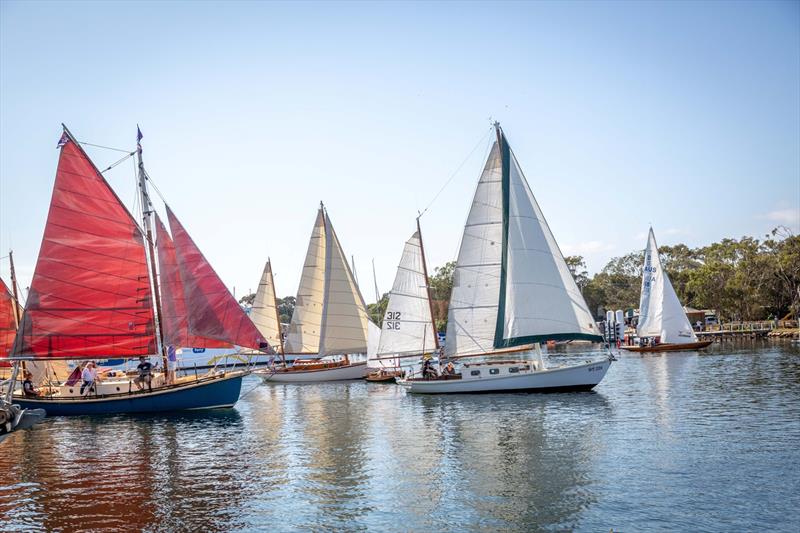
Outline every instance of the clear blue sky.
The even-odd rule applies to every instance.
[[[91,3],[0,2],[0,256],[13,246],[22,285],[29,283],[41,239],[55,171],[60,123],[65,122],[80,140],[132,149],[136,123],[142,125],[147,170],[226,283],[241,292],[256,287],[266,256],[273,258],[279,295],[294,295],[318,202],[324,200],[346,253],[354,255],[366,300],[373,301],[370,260],[375,257],[381,291],[389,290],[403,243],[414,230],[414,217],[463,164],[421,222],[432,267],[454,258],[473,190],[488,147],[489,117],[500,120],[564,253],[585,255],[592,271],[600,270],[609,257],[644,247],[648,223],[652,223],[661,244],[703,245],[723,237],[760,236],[779,223],[800,229],[800,11],[797,2],[449,3]],[[107,175],[125,201],[134,199],[133,167],[129,163]],[[118,158],[116,152],[89,150],[101,169]],[[8,266],[3,259],[0,274],[7,278]]]

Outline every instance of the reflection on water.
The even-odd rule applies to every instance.
[[[260,386],[249,378],[244,390],[252,389],[233,410],[162,416],[50,419],[36,428],[10,437],[0,449],[0,530],[232,530],[253,529],[290,530],[375,529],[397,531],[428,531],[574,529],[791,530],[800,516],[800,350],[787,344],[745,343],[716,346],[707,354],[623,355],[594,393],[540,395],[408,396],[398,386],[357,382],[298,386],[284,385]]]

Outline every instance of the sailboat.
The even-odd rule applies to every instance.
[[[357,379],[365,378],[366,372],[366,361],[350,361],[353,354],[367,354],[370,322],[364,301],[326,210],[322,202],[314,223],[296,299],[296,304],[290,324],[285,346],[285,353],[314,357],[306,358],[297,358],[288,366],[283,365],[254,372],[266,382],[314,382]]]
[[[160,357],[162,364],[142,390],[134,386],[132,376],[120,370],[110,370],[85,391],[73,380],[41,388],[37,397],[14,394],[14,402],[25,408],[44,408],[49,415],[109,414],[231,407],[236,403],[246,371],[213,370],[203,375],[176,377],[169,372],[168,356],[189,336],[232,346],[263,348],[268,346],[167,205],[167,213],[175,241],[167,242],[147,191],[148,178],[143,166],[140,131],[136,153],[138,161],[139,190],[144,222],[141,228],[67,128],[64,127],[53,193],[41,247],[24,313],[9,358],[17,369],[21,361],[102,360],[112,358]],[[171,242],[179,282],[159,283],[152,225],[155,218],[161,238],[161,253]],[[166,278],[176,275],[166,267],[162,257],[162,275]]]
[[[434,323],[429,290],[429,285],[423,245],[418,218],[417,223],[417,231],[406,241],[389,298],[381,329],[378,347],[374,355],[368,358],[368,367],[371,371],[367,376],[367,381],[380,382],[392,381],[404,375],[402,368],[403,360],[418,360],[425,354],[439,352],[438,337]]]
[[[620,346],[626,350],[636,352],[694,350],[704,348],[710,345],[713,341],[698,341],[686,314],[662,265],[653,229],[650,227],[647,246],[645,252],[640,300],[640,314],[637,326],[637,335],[640,339],[654,339],[658,342],[643,343],[638,346]]]
[[[264,338],[274,347],[280,347],[279,353],[283,366],[286,366],[285,352],[275,288],[271,262],[268,257],[251,308],[250,318]]]
[[[462,238],[454,273],[454,283],[450,299],[444,357],[458,364],[454,372],[435,377],[411,376],[396,380],[410,393],[457,393],[519,391],[543,392],[590,390],[602,380],[611,364],[613,356],[566,366],[546,364],[540,344],[550,340],[586,340],[601,343],[603,339],[581,294],[501,128],[495,123],[496,139],[479,180]]]

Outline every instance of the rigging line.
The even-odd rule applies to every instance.
[[[112,164],[105,169],[101,171],[101,175],[102,174],[114,168],[123,162],[127,159],[134,156],[136,152],[131,152]]]
[[[130,153],[130,150],[120,149],[101,145],[80,141],[78,141],[79,144],[89,146],[116,151],[126,153]]]
[[[433,198],[425,208],[419,213],[419,217],[425,214],[444,190],[460,171],[467,162],[493,129],[493,125],[484,133],[466,157],[457,168],[450,176]]]

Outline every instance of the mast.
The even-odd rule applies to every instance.
[[[163,337],[163,333],[160,321],[162,314],[159,285],[155,261],[155,255],[152,222],[153,207],[148,194],[146,182],[146,174],[143,163],[141,142],[142,134],[137,125],[137,150],[138,172],[138,182],[142,211],[143,222],[146,234],[147,250],[149,257],[150,277],[152,282],[156,316],[154,322],[156,333],[157,344],[162,357],[162,362],[165,375],[168,380],[168,359]]]
[[[19,328],[21,318],[19,314],[20,310],[19,297],[18,298],[17,283],[13,258],[13,251],[9,250],[10,275],[10,279],[12,286],[12,292],[14,300],[13,310],[15,319],[16,327]]]
[[[380,293],[378,289],[377,279],[376,275],[375,264],[374,257],[372,260],[373,278],[376,298],[376,302],[379,303],[381,299],[381,297]]]
[[[269,270],[269,281],[273,291],[273,304],[275,307],[275,311],[278,335],[280,343],[280,351],[282,362],[284,367],[286,367],[285,351],[280,320],[280,316],[277,303],[277,298],[275,295],[275,287],[270,258],[268,256]]]
[[[423,241],[421,231],[419,215],[416,220],[417,224],[417,231],[419,235],[420,247],[420,251],[422,259],[423,273],[425,278],[425,282],[429,309],[434,336],[434,341],[437,353],[440,350],[438,334],[433,313],[432,300],[431,298],[430,283],[427,270]],[[423,348],[424,346],[424,339],[423,341]]]

